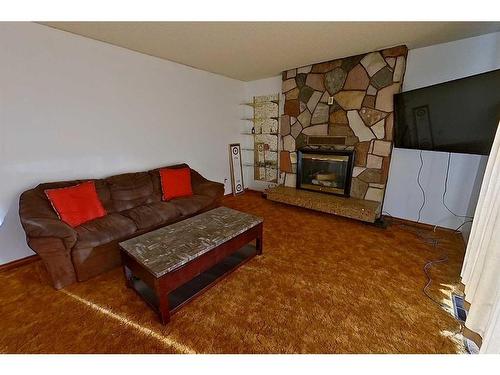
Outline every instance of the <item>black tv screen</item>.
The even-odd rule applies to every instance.
[[[487,155],[490,151],[500,118],[500,70],[496,70],[485,73],[406,92],[395,95],[395,147],[404,148]]]

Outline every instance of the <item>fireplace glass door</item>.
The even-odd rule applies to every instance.
[[[350,171],[351,165],[349,155],[326,154],[312,153],[301,153],[299,179],[299,188],[318,191],[344,195],[349,195],[350,179]]]

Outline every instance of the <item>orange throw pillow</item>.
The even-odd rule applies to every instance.
[[[63,221],[72,227],[76,227],[86,222],[106,215],[106,211],[98,197],[95,186],[94,181],[89,181],[74,186],[63,188],[49,189],[45,190],[45,193],[59,217]]]
[[[163,201],[168,201],[175,198],[182,197],[191,196],[193,195],[191,183],[191,175],[190,168],[164,168],[159,171],[163,196],[162,197]]]

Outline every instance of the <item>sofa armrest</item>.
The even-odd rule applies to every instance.
[[[62,240],[66,248],[71,249],[75,244],[77,240],[77,234],[75,230],[67,224],[59,219],[49,218],[21,218],[22,225],[26,233],[29,238],[52,237],[58,238]]]
[[[195,194],[207,196],[219,201],[221,200],[224,194],[224,185],[221,183],[209,181],[206,181],[193,186],[193,193]]]

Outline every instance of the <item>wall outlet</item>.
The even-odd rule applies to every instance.
[[[334,101],[333,95],[332,97],[331,95],[328,99],[328,105],[333,105]]]

